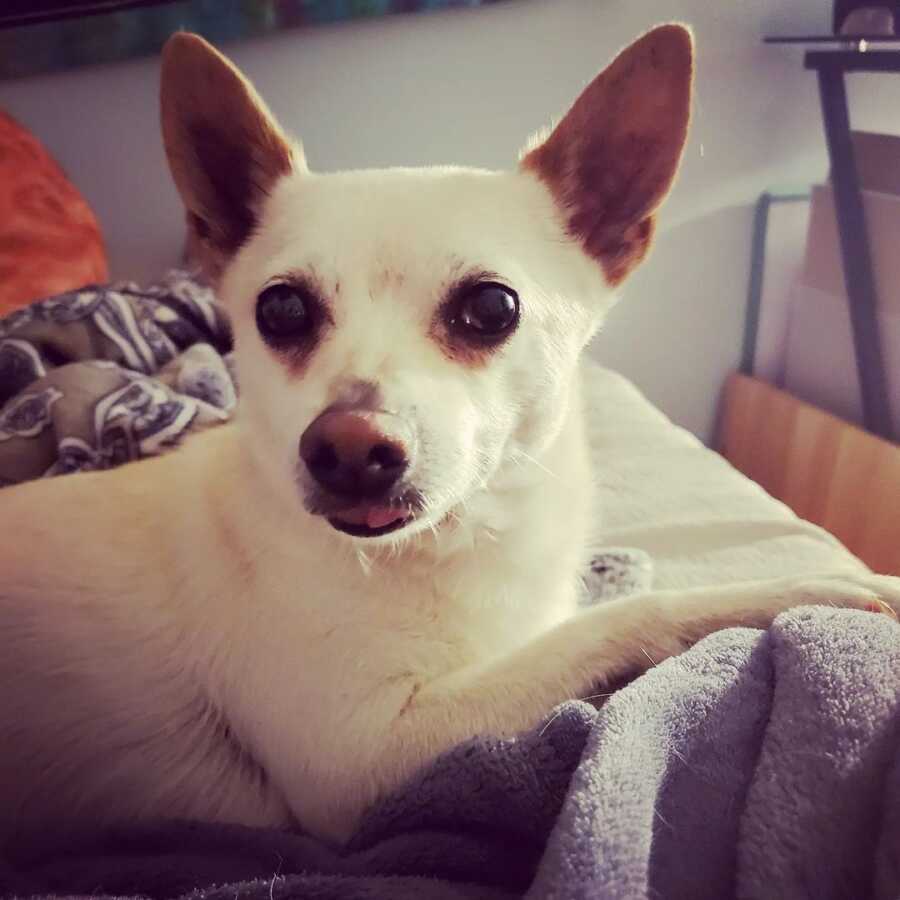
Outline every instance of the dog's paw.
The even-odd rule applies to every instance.
[[[786,606],[815,605],[827,605],[839,608],[853,608],[889,616],[900,621],[900,578],[866,573],[843,572],[830,575],[791,580],[782,598]]]
[[[677,633],[691,643],[701,639],[711,632],[734,626],[768,628],[777,616],[788,610],[800,607],[821,606],[855,609],[889,615],[896,619],[900,613],[900,578],[846,570],[821,575],[797,576],[715,589],[705,589],[685,594],[676,592],[668,593],[658,599],[666,626],[663,631]]]
[[[627,596],[647,593],[652,590],[653,580],[653,563],[649,554],[638,548],[620,548],[608,547],[599,552],[592,558],[589,570],[583,577],[585,590],[581,605],[586,607]]]

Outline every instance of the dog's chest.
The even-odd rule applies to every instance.
[[[474,548],[447,561],[419,560],[374,561],[367,570],[354,560],[304,567],[304,577],[297,582],[263,575],[253,592],[261,598],[228,636],[232,661],[243,660],[242,668],[251,677],[238,680],[249,689],[255,682],[268,699],[263,703],[276,707],[283,697],[319,719],[347,720],[347,711],[338,708],[342,702],[371,702],[382,686],[404,679],[427,683],[449,672],[505,654],[571,613],[572,579],[545,561],[515,558],[500,547]]]
[[[265,577],[256,588],[268,596],[234,632],[232,650],[221,657],[229,661],[229,672],[218,673],[217,681],[230,685],[227,702],[234,727],[305,825],[328,829],[333,818],[352,819],[356,806],[364,807],[382,787],[376,774],[386,768],[377,755],[412,693],[452,672],[500,657],[566,615],[572,601],[571,581],[545,564],[519,559],[496,546],[474,549],[440,565],[419,560],[400,567],[374,563],[367,574],[355,561],[309,568],[303,582],[292,585]]]

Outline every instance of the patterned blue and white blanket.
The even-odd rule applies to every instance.
[[[236,397],[230,366],[231,337],[228,324],[211,291],[185,273],[176,270],[159,284],[145,289],[129,283],[93,287],[44,300],[0,319],[0,485],[82,470],[107,468],[156,454],[176,445],[188,432],[225,421],[235,407]]]

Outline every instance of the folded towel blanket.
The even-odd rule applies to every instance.
[[[0,869],[0,889],[9,894],[218,898],[420,900],[485,900],[520,897],[541,900],[788,898],[896,900],[900,893],[900,627],[888,618],[854,611],[810,608],[783,614],[767,632],[737,628],[712,635],[681,656],[666,661],[607,700],[599,712],[582,701],[561,705],[540,728],[515,740],[474,739],[444,755],[401,790],[372,810],[349,846],[339,851],[301,834],[184,823],[86,837],[82,843],[35,848]]]

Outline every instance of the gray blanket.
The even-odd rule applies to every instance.
[[[896,900],[900,895],[900,626],[883,616],[822,608],[786,613],[766,632],[736,629],[713,635],[593,707],[576,701],[554,710],[540,727],[514,741],[479,738],[453,750],[371,811],[350,844],[340,850],[301,834],[179,822],[84,836],[76,843],[54,844],[49,823],[46,841],[0,859],[0,895],[230,898],[365,898],[369,900],[454,900],[606,898],[815,898]],[[126,285],[56,298],[0,323],[0,482],[113,465],[168,449],[187,431],[226,419],[235,400],[228,370],[220,355],[229,349],[227,328],[209,296],[179,277],[146,293]],[[641,580],[627,559],[613,553],[596,565],[597,594],[605,578]]]
[[[883,616],[820,608],[783,614],[768,632],[735,629],[714,634],[680,657],[671,659],[609,698],[600,711],[576,701],[556,709],[541,727],[517,740],[476,739],[446,754],[402,790],[373,809],[349,846],[340,851],[300,834],[194,824],[175,824],[87,837],[81,845],[40,848],[9,864],[5,892],[156,897],[363,900],[484,900],[525,897],[534,900],[670,898],[721,900],[728,898],[843,900],[897,900],[900,886],[900,626]]]

